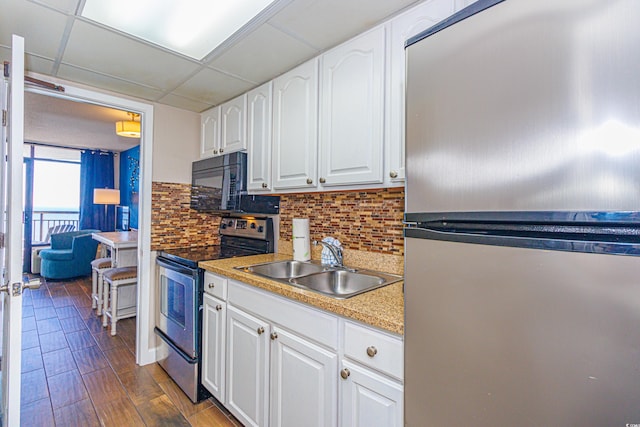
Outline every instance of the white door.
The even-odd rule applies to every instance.
[[[249,92],[247,98],[247,142],[248,160],[247,187],[250,192],[271,191],[271,144],[272,138],[271,134],[272,116],[271,112],[272,100],[272,82],[269,82]]]
[[[226,303],[206,293],[205,292],[203,304],[202,373],[202,383],[218,401],[225,404],[225,385],[224,376],[225,370],[226,326]]]
[[[282,329],[272,331],[270,337],[272,341],[271,364],[270,427],[286,427],[307,426],[328,427],[337,425],[337,354],[324,349]]]
[[[311,189],[316,187],[317,165],[318,62],[317,58],[303,64],[275,79],[273,83],[273,164],[273,189],[306,188]]]
[[[7,160],[0,162],[2,166],[0,213],[6,211],[7,215],[2,215],[2,227],[0,238],[0,253],[2,281],[2,289],[9,291],[0,293],[3,319],[2,350],[2,390],[1,425],[16,426],[20,425],[21,360],[22,304],[22,219],[23,157],[22,152],[23,142],[24,98],[24,38],[12,35],[12,55],[9,70],[5,69],[1,92],[3,115],[7,120],[3,119],[2,132],[2,158]]]
[[[403,427],[403,389],[402,385],[357,365],[344,361],[341,373],[341,426],[346,427]]]
[[[384,102],[385,28],[380,26],[322,55],[321,72],[319,138],[320,167],[319,182],[322,186],[383,183],[384,116]]]
[[[228,304],[227,309],[227,375],[226,379],[227,395],[227,409],[244,425],[248,427],[267,426],[268,396],[268,373],[269,341],[270,327],[267,323],[248,314]]]
[[[220,115],[221,119],[220,124],[220,154],[230,153],[247,149],[246,140],[246,104],[247,96],[244,94],[220,106]]]

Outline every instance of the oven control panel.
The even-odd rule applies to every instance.
[[[255,239],[266,239],[271,226],[271,218],[235,218],[227,217],[222,219],[220,225],[220,234],[230,236],[254,238]]]

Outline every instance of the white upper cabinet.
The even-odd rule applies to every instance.
[[[212,157],[218,154],[220,143],[220,111],[219,107],[216,107],[201,113],[201,133],[200,158]]]
[[[383,180],[385,58],[385,26],[379,26],[324,54],[321,59],[320,113],[319,126],[320,167],[319,182],[322,187],[361,184],[381,184]]]
[[[271,155],[272,137],[271,133],[272,116],[271,112],[272,100],[272,83],[271,81],[247,93],[247,139],[248,167],[247,188],[251,192],[271,191]]]
[[[220,143],[219,154],[224,154],[244,150],[247,148],[246,139],[246,111],[247,95],[244,94],[225,103],[220,106]]]
[[[317,138],[318,60],[316,58],[303,64],[275,79],[273,85],[273,186],[275,190],[297,188],[306,188],[311,189],[316,187],[317,165]]]
[[[404,49],[406,40],[429,28],[452,14],[455,6],[454,1],[450,0],[433,0],[421,4],[394,18],[388,23],[390,30],[389,56],[388,67],[389,72],[387,124],[386,178],[391,183],[402,183],[405,178],[405,55]]]

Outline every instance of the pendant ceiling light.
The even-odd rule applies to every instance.
[[[132,120],[118,121],[115,124],[116,130],[116,134],[120,136],[131,138],[140,138],[140,121],[135,121],[136,118],[139,118],[139,114],[128,112]]]

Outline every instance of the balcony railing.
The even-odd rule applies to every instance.
[[[32,242],[35,243],[44,241],[50,229],[56,226],[67,224],[73,225],[75,230],[78,230],[79,220],[79,211],[35,211],[34,209],[32,220]]]

